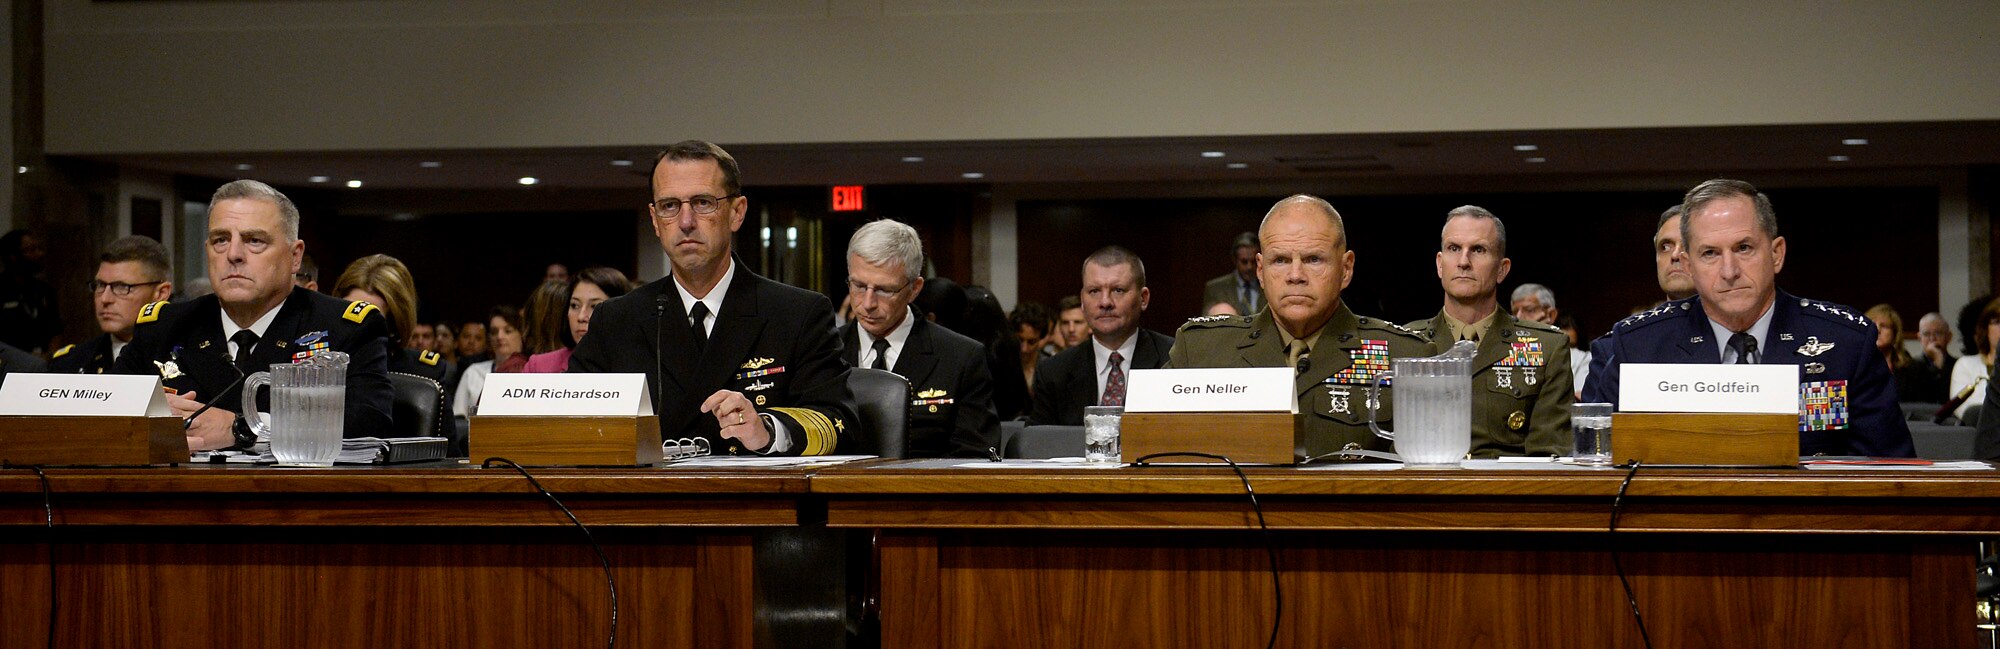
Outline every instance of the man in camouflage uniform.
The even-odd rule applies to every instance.
[[[1217,316],[1190,320],[1178,333],[1167,365],[1174,368],[1287,366],[1296,368],[1297,405],[1302,417],[1302,443],[1297,452],[1307,459],[1353,449],[1388,450],[1391,444],[1369,430],[1369,389],[1378,375],[1390,369],[1390,358],[1430,356],[1437,352],[1427,338],[1387,321],[1355,315],[1339,298],[1352,277],[1355,256],[1348,248],[1342,216],[1327,201],[1308,195],[1294,195],[1278,202],[1266,215],[1258,231],[1262,249],[1257,258],[1257,270],[1267,309],[1251,316]],[[1392,427],[1393,388],[1384,388],[1376,402],[1380,424]]]
[[[1476,343],[1472,378],[1471,457],[1482,458],[1530,455],[1551,456],[1564,454],[1570,445],[1569,412],[1573,397],[1567,337],[1557,329],[1541,322],[1518,318],[1497,306],[1497,287],[1512,267],[1506,255],[1505,223],[1483,208],[1467,205],[1448,212],[1435,265],[1446,296],[1441,312],[1432,318],[1407,324],[1443,346],[1462,340]]]

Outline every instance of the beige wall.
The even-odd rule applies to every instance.
[[[1479,130],[1983,119],[2000,119],[2000,2],[1663,2],[1419,0],[1288,2],[1241,0],[712,0],[646,9],[607,0],[550,3],[467,0],[245,3],[101,3],[50,0],[47,145],[51,153],[378,149],[644,145],[695,136],[731,143],[940,140]]]

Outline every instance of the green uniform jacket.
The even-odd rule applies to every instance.
[[[1471,457],[1488,458],[1503,456],[1565,456],[1571,447],[1570,408],[1574,400],[1567,336],[1554,327],[1534,321],[1518,320],[1503,310],[1497,312],[1488,329],[1481,333],[1473,361],[1471,435]],[[1452,333],[1442,312],[1431,319],[1412,322],[1408,327],[1435,340],[1450,340]]]
[[[1313,458],[1345,449],[1390,450],[1390,442],[1377,436],[1369,429],[1368,391],[1378,373],[1388,370],[1390,358],[1432,356],[1438,352],[1427,338],[1388,321],[1357,316],[1342,303],[1324,327],[1305,366],[1296,376],[1297,402],[1303,421],[1301,457]],[[1192,319],[1181,327],[1169,356],[1168,368],[1237,367],[1285,367],[1288,363],[1284,345],[1270,310],[1266,309],[1252,316],[1218,316]],[[1393,387],[1385,387],[1379,399],[1378,425],[1393,429]]]

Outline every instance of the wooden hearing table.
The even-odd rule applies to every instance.
[[[56,646],[163,647],[602,647],[609,625],[607,591],[597,557],[566,517],[510,468],[485,469],[442,463],[424,468],[300,468],[196,466],[115,469],[47,468],[58,527],[53,548],[61,593]],[[801,469],[531,469],[594,533],[612,561],[620,590],[620,646],[734,647],[770,642],[760,619],[768,578],[757,570],[759,529],[796,530],[808,473]],[[0,469],[0,647],[44,647],[50,574],[41,486],[31,470]]]
[[[2000,472],[1642,469],[1630,484],[1616,536],[1605,533],[1624,470],[1323,470],[1250,467],[1249,474],[1279,548],[1284,608],[1279,647],[1641,647],[1609,549],[1614,538],[1655,647],[1973,647],[1975,537],[2000,533]],[[887,647],[1263,647],[1272,622],[1274,602],[1264,541],[1237,476],[1227,468],[941,469],[957,462],[913,461],[823,469],[811,478],[832,527],[879,528],[881,633]]]

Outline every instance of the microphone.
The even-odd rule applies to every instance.
[[[663,351],[665,340],[664,318],[670,296],[663,291],[661,295],[656,296],[656,315],[655,362],[653,375],[654,407],[657,415],[665,406],[663,400],[664,392],[663,388],[665,368],[664,369]]]
[[[223,396],[243,383],[247,376],[231,362],[229,366],[236,375],[235,379],[221,390],[209,397],[203,405],[183,421],[183,431],[190,429],[197,418],[208,411],[221,401]]]
[[[1310,367],[1309,354],[1307,355],[1301,355],[1298,361],[1296,371],[1297,374],[1303,374],[1310,371]]]

